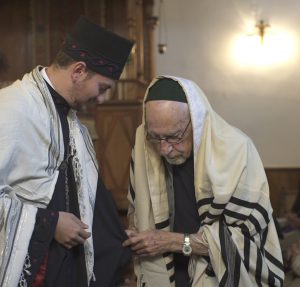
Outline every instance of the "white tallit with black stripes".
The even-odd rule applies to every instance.
[[[204,231],[209,243],[209,254],[212,267],[216,276],[212,278],[206,274],[207,262],[200,256],[195,256],[191,258],[189,267],[190,275],[193,281],[192,286],[202,287],[219,286],[233,287],[238,286],[244,287],[255,286],[282,286],[284,276],[280,246],[272,217],[272,208],[270,203],[268,183],[261,160],[251,140],[239,130],[229,125],[213,111],[204,94],[196,84],[188,80],[166,76],[178,82],[185,92],[188,102],[192,122],[194,142],[194,164],[195,192],[201,225],[199,232]],[[144,118],[143,123],[137,130],[135,146],[132,155],[132,160],[130,174],[130,188],[128,194],[130,204],[129,213],[133,215],[135,227],[142,231],[153,228],[159,228],[163,230],[170,230],[168,194],[168,186],[166,181],[164,164],[158,154],[145,139]],[[157,287],[175,286],[172,253],[152,258],[140,258],[135,260],[135,271],[138,277],[138,286]]]
[[[37,67],[30,73],[25,75],[21,81],[17,81],[7,88],[0,90],[0,287],[13,287],[17,286],[23,270],[23,266],[26,258],[26,266],[30,272],[30,259],[27,255],[27,250],[34,227],[37,208],[46,208],[51,199],[59,173],[58,168],[63,160],[64,154],[64,146],[60,120],[51,96],[40,72],[41,67]],[[92,227],[93,213],[98,176],[96,159],[91,140],[85,127],[81,125],[74,110],[70,110],[68,117],[71,147],[74,153],[73,166],[77,189],[81,220]],[[84,244],[87,273],[89,282],[93,272],[93,245],[91,236]],[[27,286],[25,281],[22,286]]]

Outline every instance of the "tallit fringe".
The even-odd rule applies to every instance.
[[[204,232],[200,233],[199,233],[196,235],[192,234],[191,236],[191,240],[192,240],[198,244],[200,244],[206,247],[206,248],[210,248],[209,247],[208,241]],[[188,271],[189,275],[189,276],[191,279],[191,281],[194,277],[196,268],[197,261],[199,258],[199,256],[194,255],[193,257],[192,255],[189,261]],[[200,238],[197,236],[198,234],[200,237]]]
[[[188,268],[188,273],[191,281],[193,280],[196,270],[196,266],[198,258],[198,256],[194,255],[190,257]]]

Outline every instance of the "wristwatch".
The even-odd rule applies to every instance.
[[[185,256],[190,256],[192,252],[192,248],[190,242],[190,238],[189,234],[184,234],[184,238],[183,243],[182,251]]]

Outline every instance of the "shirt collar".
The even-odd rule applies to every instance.
[[[46,83],[51,95],[56,106],[58,106],[62,107],[65,112],[68,113],[70,109],[70,106],[66,100],[55,90],[53,85],[50,80],[46,72],[46,68],[44,67],[41,71],[41,73]]]

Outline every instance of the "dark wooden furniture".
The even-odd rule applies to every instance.
[[[271,201],[275,216],[280,217],[284,216],[290,210],[293,205],[297,195],[300,191],[300,168],[266,168],[266,174],[268,179],[270,191],[270,195]]]
[[[100,171],[107,188],[111,191],[117,204],[118,209],[121,211],[126,212],[128,207],[127,194],[129,179],[129,169],[131,153],[131,150],[134,144],[136,127],[140,124],[142,116],[142,108],[141,101],[137,100],[133,100],[131,101],[111,101],[97,106],[96,119],[96,129],[99,139],[95,145],[99,163],[100,165]]]

